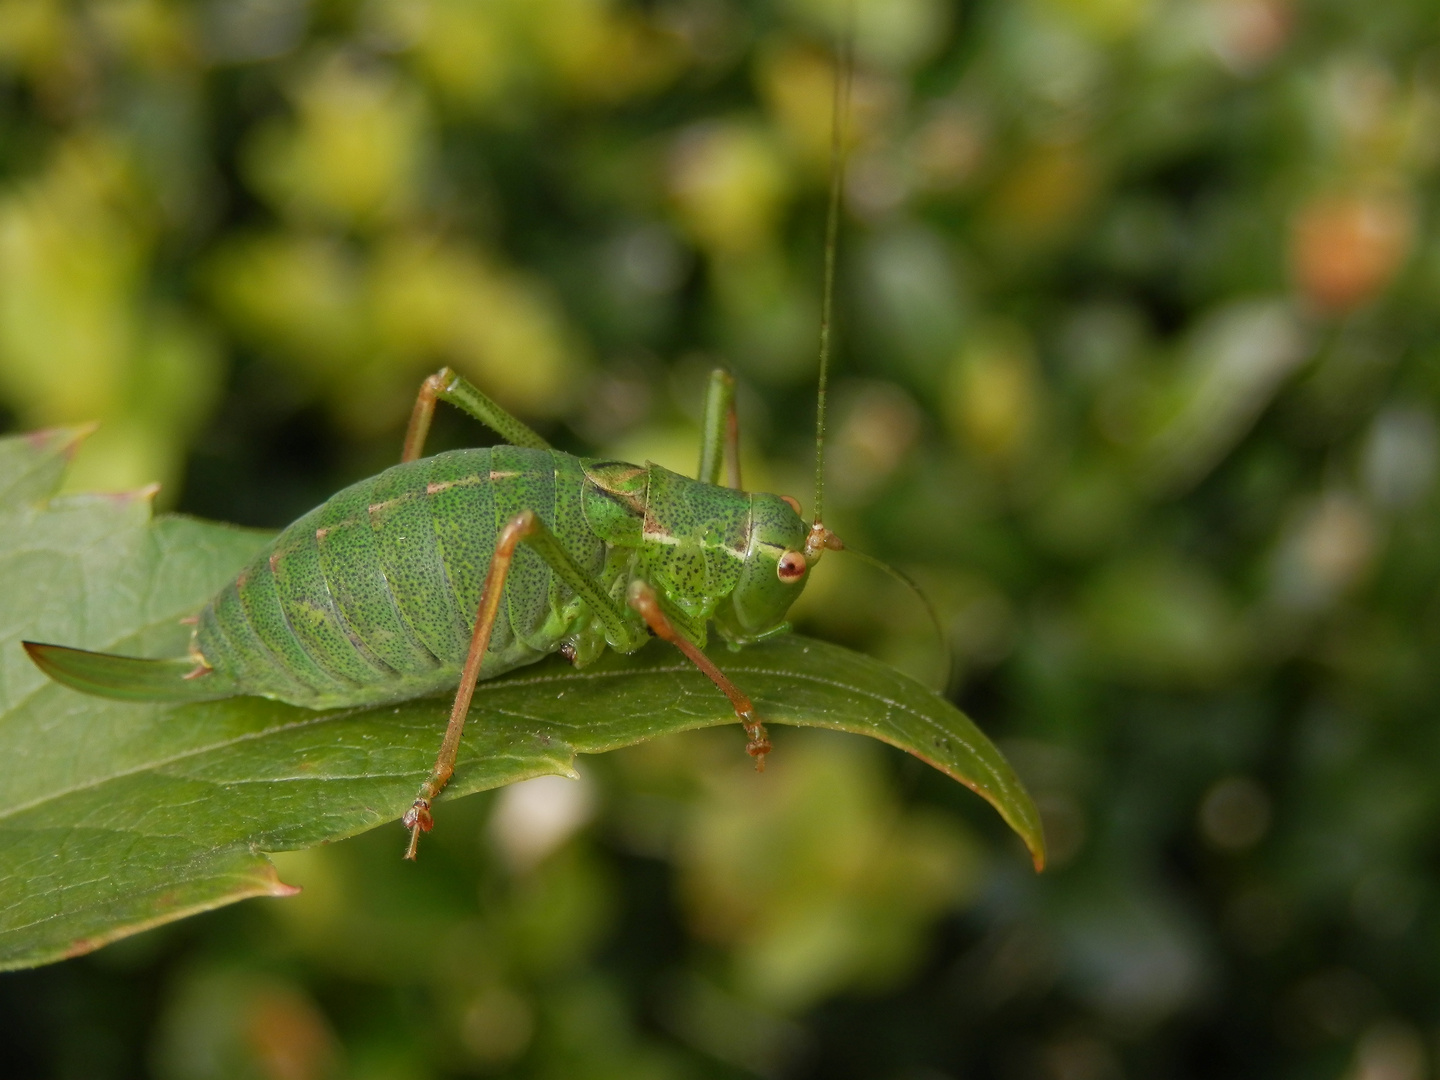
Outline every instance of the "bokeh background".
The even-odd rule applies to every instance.
[[[448,806],[418,868],[401,864],[399,827],[281,860],[301,898],[242,903],[41,971],[0,976],[0,1073],[16,1077],[301,1080],[457,1077],[1114,1080],[1133,1076],[1422,1080],[1440,1069],[1440,593],[1436,407],[1440,389],[1440,241],[1433,214],[1440,139],[1440,9],[1426,0],[854,0],[855,70],[841,244],[830,492],[835,530],[916,576],[941,612],[954,662],[949,691],[1005,748],[1044,808],[1053,866],[1039,878],[988,807],[916,761],[860,739],[781,731],[766,775],[750,774],[735,730],[700,733],[582,762],[583,781],[543,780]],[[0,425],[11,430],[100,419],[70,485],[113,490],[161,479],[167,507],[255,526],[279,527],[344,484],[391,463],[418,380],[443,362],[466,374],[561,445],[694,470],[704,375],[719,362],[739,375],[748,483],[808,499],[834,36],[845,6],[828,0],[0,0]],[[919,603],[875,571],[836,555],[823,564],[798,615],[803,629],[872,653],[940,686],[947,666]],[[485,433],[447,413],[432,446],[466,445]]]

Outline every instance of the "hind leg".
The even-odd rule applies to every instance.
[[[516,546],[525,541],[540,554],[550,568],[586,602],[605,629],[607,641],[623,651],[634,651],[647,640],[645,630],[627,618],[601,587],[582,570],[536,513],[527,509],[511,520],[499,533],[483,588],[476,622],[442,744],[431,771],[402,821],[411,834],[405,857],[414,861],[420,834],[433,828],[431,806],[452,777],[466,719],[499,609]]]
[[[489,427],[510,445],[540,449],[550,449],[548,442],[466,380],[447,367],[428,377],[421,386],[408,427],[401,462],[414,460],[420,456],[428,433],[437,400],[449,402]]]

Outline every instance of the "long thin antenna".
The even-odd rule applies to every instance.
[[[935,632],[945,670],[944,682],[939,692],[947,697],[954,685],[954,663],[955,657],[942,621],[932,602],[916,581],[903,571],[875,557],[851,547],[846,546],[838,548],[891,576],[909,589],[920,600],[926,611]]]
[[[847,28],[839,53],[832,102],[831,171],[826,230],[816,423],[816,465],[814,515],[811,537],[806,550],[814,555],[823,549],[824,448],[835,269],[840,203],[843,186],[844,164],[844,135],[853,69],[852,44],[853,31]]]

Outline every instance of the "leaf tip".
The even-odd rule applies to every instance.
[[[1041,873],[1045,870],[1046,864],[1046,853],[1042,839],[1038,839],[1033,845],[1027,844],[1028,845],[1036,873]]]
[[[1009,806],[982,789],[975,787],[975,791],[992,804],[1023,843],[1031,858],[1036,873],[1043,873],[1047,864],[1047,854],[1043,826],[1038,811],[1028,793],[1021,786],[1018,798]]]
[[[298,895],[303,891],[302,887],[288,884],[280,880],[278,870],[274,863],[266,859],[266,864],[260,875],[261,879],[260,883],[261,891],[256,894],[279,898],[284,898]]]
[[[105,493],[107,497],[117,504],[122,505],[134,502],[152,502],[162,487],[158,482],[153,482],[139,488],[111,493]]]
[[[98,422],[88,422],[71,426],[49,428],[30,432],[25,437],[32,447],[39,453],[59,452],[68,460],[72,458],[82,443],[99,428]]]

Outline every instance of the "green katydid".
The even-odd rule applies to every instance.
[[[710,623],[737,648],[787,630],[786,615],[823,551],[844,546],[823,524],[825,402],[839,200],[843,83],[839,75],[836,89],[822,312],[814,516],[807,526],[793,497],[745,492],[741,486],[733,379],[721,370],[712,375],[706,402],[698,479],[690,479],[655,465],[582,458],[558,451],[464,379],[445,368],[424,381],[412,414],[400,464],[342,491],[286,528],[197,615],[187,659],[148,660],[26,642],[31,658],[54,679],[85,692],[123,699],[186,702],[254,694],[316,709],[380,704],[455,689],[454,704],[437,759],[403,821],[411,833],[405,857],[414,859],[420,834],[432,828],[431,807],[451,776],[476,683],[558,652],[582,667],[608,648],[634,653],[654,634],[674,644],[726,694],[747,734],[747,749],[761,769],[771,745],[749,699],[702,652]],[[452,403],[496,431],[504,444],[421,457],[436,401]]]
[[[135,700],[199,701],[252,693],[316,709],[380,704],[459,687],[439,757],[407,817],[412,858],[420,833],[431,828],[430,805],[449,780],[475,682],[560,652],[581,667],[608,647],[634,653],[654,634],[674,643],[728,695],[749,737],[747,748],[760,766],[771,745],[748,700],[701,651],[711,620],[731,643],[744,644],[785,630],[784,616],[821,551],[838,543],[819,521],[807,531],[793,500],[714,484],[722,464],[738,480],[732,379],[720,371],[713,377],[703,458],[711,474],[694,481],[659,466],[580,458],[555,450],[460,377],[445,369],[425,381],[414,411],[401,464],[348,488],[283,530],[197,617],[188,659],[145,660],[27,642],[28,653],[51,677],[86,692]],[[419,457],[436,400],[454,402],[501,433],[509,444]]]

